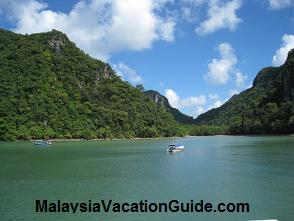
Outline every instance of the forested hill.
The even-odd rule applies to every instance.
[[[144,93],[149,97],[150,97],[152,101],[156,103],[159,107],[163,107],[164,108],[170,113],[171,113],[176,121],[183,124],[194,124],[193,117],[186,115],[182,113],[177,109],[172,107],[169,103],[167,98],[159,93],[159,92],[153,90],[149,90]]]
[[[27,35],[21,35],[0,29],[0,140],[6,140],[40,138],[118,138],[168,136],[172,136],[176,134],[177,127],[172,115],[163,108],[159,107],[138,89],[123,81],[116,75],[109,65],[90,57],[80,50],[68,39],[66,35],[56,30],[46,33]]]
[[[289,52],[286,62],[281,67],[268,67],[261,70],[257,75],[253,83],[253,87],[244,91],[238,95],[233,96],[230,100],[220,107],[209,111],[199,116],[195,121],[198,124],[202,124],[225,125],[229,126],[229,133],[236,134],[287,134],[294,133],[294,50]]]

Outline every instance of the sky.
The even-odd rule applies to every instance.
[[[231,96],[251,87],[255,76],[264,67],[282,65],[286,58],[288,51],[294,47],[294,0],[69,0],[65,1],[55,0],[0,0],[0,27],[17,33],[28,34],[48,31],[55,29],[65,32],[74,43],[86,53],[93,57],[108,62],[122,79],[129,82],[133,85],[143,84],[146,90],[153,89],[166,96],[172,106],[191,116],[195,117],[212,108],[218,107],[228,100]]]

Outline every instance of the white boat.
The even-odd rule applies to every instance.
[[[167,150],[167,152],[171,153],[174,152],[179,152],[184,150],[184,145],[179,145],[171,144]]]
[[[36,145],[40,145],[44,146],[45,144],[45,146],[50,145],[52,145],[52,142],[50,141],[42,140],[38,140],[40,141],[36,141],[32,143]]]

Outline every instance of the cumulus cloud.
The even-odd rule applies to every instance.
[[[294,5],[294,0],[268,0],[269,5],[271,9],[279,9],[289,7]]]
[[[128,66],[122,62],[117,63],[119,64],[114,64],[112,65],[114,70],[115,70],[118,75],[122,77],[122,79],[128,80],[130,82],[134,84],[138,84],[142,83],[142,78],[136,71],[132,69]]]
[[[177,93],[173,90],[171,89],[167,89],[165,92],[165,96],[166,96],[171,106],[175,108],[181,109],[185,113],[191,116],[196,117],[202,113],[206,112],[205,111],[205,108],[203,107],[206,103],[206,97],[205,95],[195,96],[188,97],[183,99],[179,97]]]
[[[234,67],[237,62],[237,60],[233,47],[228,43],[222,43],[218,45],[218,50],[220,54],[220,58],[218,59],[214,58],[208,66],[208,71],[206,75],[204,76],[206,80],[212,83],[217,84],[226,84],[229,79],[229,77],[230,73],[234,71]]]
[[[0,5],[0,10],[3,15],[15,24],[14,32],[25,33],[32,33],[48,31],[52,29],[57,29],[66,33],[77,45],[90,55],[103,60],[107,60],[113,52],[125,50],[140,50],[150,48],[156,40],[173,41],[174,37],[175,22],[160,11],[169,0],[162,0],[158,1],[154,0],[98,0],[80,1],[74,5],[72,9],[69,13],[65,13],[49,10],[47,4],[38,0],[1,0]]]
[[[275,55],[273,56],[272,65],[275,66],[279,66],[281,65],[286,61],[287,57],[289,51],[294,48],[294,35],[289,35],[285,34],[282,38],[282,43],[281,47],[277,50]]]
[[[200,105],[204,105],[206,103],[206,99],[205,95],[201,95],[197,97],[192,96],[181,100],[180,101],[179,103],[181,107],[195,106]]]
[[[167,89],[165,92],[165,96],[166,96],[169,102],[172,107],[179,108],[195,106],[203,106],[206,102],[206,97],[205,95],[201,95],[197,97],[193,96],[186,98],[182,99],[178,96],[176,92],[171,89]]]
[[[220,56],[220,58],[213,58],[211,62],[208,65],[208,71],[204,76],[205,80],[211,83],[220,85],[225,84],[227,83],[229,79],[232,74],[234,75],[236,79],[235,82],[237,87],[244,88],[245,82],[247,78],[247,76],[241,73],[236,67],[236,65],[238,62],[237,56],[235,55],[235,51],[231,44],[225,42],[218,45],[217,49],[218,49]]]
[[[209,34],[221,29],[229,29],[230,31],[234,31],[239,23],[243,20],[236,15],[237,10],[241,7],[243,1],[239,0],[234,0],[224,3],[222,3],[218,0],[210,0],[209,3],[209,7],[207,13],[208,18],[200,24],[200,26],[195,29],[196,33],[200,35],[204,35]]]
[[[165,98],[166,96],[169,102],[172,107],[178,108],[178,103],[180,99],[180,97],[171,89],[167,89],[165,92]]]

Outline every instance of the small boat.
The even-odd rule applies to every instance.
[[[52,142],[50,141],[43,140],[40,140],[33,142],[33,144],[38,145],[47,146],[48,145],[52,145]]]
[[[179,152],[184,150],[184,145],[179,145],[171,144],[167,150],[167,152],[171,153],[174,152]]]

